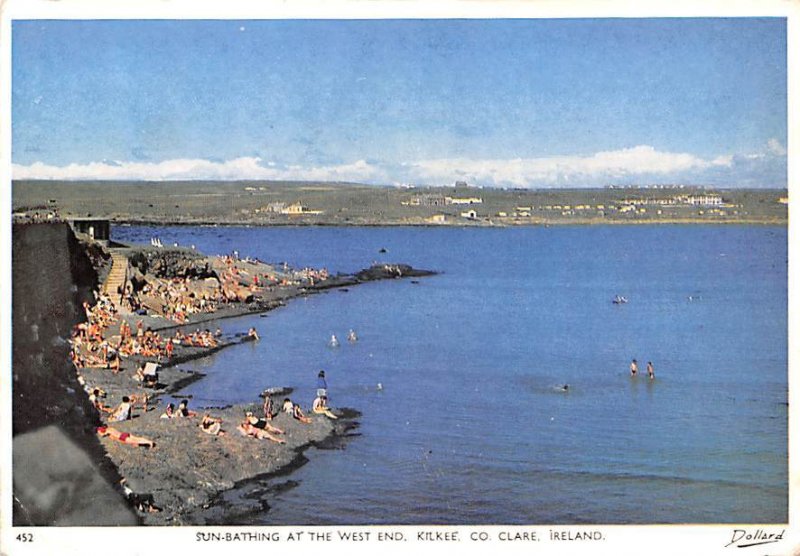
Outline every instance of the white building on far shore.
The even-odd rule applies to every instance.
[[[445,200],[446,204],[451,205],[463,205],[482,204],[483,202],[482,198],[472,197],[464,198],[460,198],[446,197]]]

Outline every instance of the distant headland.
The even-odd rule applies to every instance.
[[[506,189],[474,187],[460,181],[449,187],[383,186],[336,183],[245,181],[169,181],[165,182],[39,181],[13,181],[12,198],[15,218],[98,218],[121,224],[253,225],[261,226],[292,225],[365,226],[380,225],[437,225],[478,226],[721,223],[786,225],[788,220],[788,194],[786,189],[750,189],[669,185],[638,187],[625,186],[575,189]]]

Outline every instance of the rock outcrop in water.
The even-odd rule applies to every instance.
[[[142,275],[151,274],[157,277],[166,279],[177,278],[203,279],[211,277],[217,277],[216,273],[209,263],[207,258],[191,250],[190,249],[139,249],[129,255],[128,259],[131,265]]]
[[[360,271],[355,276],[358,281],[366,281],[398,278],[417,277],[430,276],[436,274],[434,271],[415,269],[409,265],[405,264],[375,264],[369,268]]]

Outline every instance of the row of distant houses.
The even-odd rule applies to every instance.
[[[414,196],[408,201],[403,201],[401,205],[408,206],[419,206],[430,207],[452,205],[466,205],[483,204],[482,198],[472,197],[457,198],[433,193],[418,195]]]
[[[683,195],[660,198],[631,198],[617,201],[621,206],[656,205],[682,205],[699,206],[720,207],[725,204],[723,198],[717,194],[701,194],[699,195]],[[405,206],[413,206],[432,207],[454,205],[470,205],[483,204],[483,199],[478,197],[471,197],[457,198],[434,193],[413,196],[410,200],[400,203]],[[546,210],[577,210],[592,209],[590,205],[567,206],[563,205],[547,205],[539,208]],[[532,212],[533,207],[517,207],[516,213]],[[602,205],[597,205],[597,209],[602,211],[606,208]]]
[[[723,198],[717,194],[700,194],[698,195],[681,195],[670,197],[659,198],[627,199],[620,202],[624,205],[670,205],[675,206],[679,205],[702,206],[719,207],[725,204]]]
[[[546,212],[557,212],[564,216],[595,211],[598,215],[603,216],[610,212],[643,214],[647,212],[646,206],[692,206],[705,208],[709,214],[725,214],[718,209],[725,207],[725,203],[721,196],[716,194],[704,194],[702,195],[683,195],[667,198],[624,199],[617,201],[612,205],[599,204],[595,205],[584,204],[574,205],[543,205],[538,207],[528,206],[518,206],[512,211],[498,211],[495,216],[502,218],[509,217],[530,217],[534,211],[539,210]],[[438,203],[441,199],[435,196],[426,197],[420,195],[418,203],[407,203],[416,206],[439,206],[435,204],[425,204],[425,201]],[[473,220],[481,217],[474,208],[460,213],[460,217]],[[467,203],[450,203],[445,204],[469,204]],[[662,210],[657,210],[657,214],[662,214]]]

